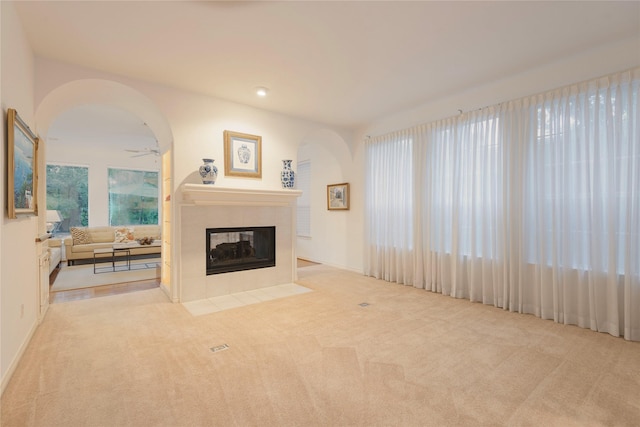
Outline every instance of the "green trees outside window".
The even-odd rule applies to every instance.
[[[109,168],[108,172],[109,216],[110,225],[125,225],[158,224],[158,200],[159,196],[158,181],[158,172],[118,169]]]
[[[46,171],[46,180],[47,184],[46,193],[46,202],[47,210],[57,210],[60,214],[63,220],[57,228],[57,232],[69,232],[69,228],[75,226],[88,226],[88,167],[58,165],[54,164],[47,164]]]

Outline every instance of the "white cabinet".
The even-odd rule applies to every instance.
[[[39,261],[39,284],[38,288],[39,302],[39,321],[42,321],[49,305],[49,274],[50,254],[47,245],[41,245],[42,251],[38,259]]]

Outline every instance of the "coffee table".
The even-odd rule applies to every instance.
[[[149,244],[143,245],[137,242],[125,243],[117,243],[113,244],[113,248],[118,250],[123,249],[131,249],[140,248],[153,247],[157,247],[161,246],[161,241],[157,240]]]
[[[131,266],[130,259],[131,254],[130,252],[130,248],[126,247],[112,247],[110,248],[101,248],[93,250],[93,260],[94,274],[99,273],[97,270],[96,261],[100,259],[110,257],[112,266],[110,272],[121,271],[126,271],[130,270]],[[116,269],[116,257],[124,258],[125,263],[120,270]]]

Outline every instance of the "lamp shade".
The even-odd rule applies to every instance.
[[[46,213],[46,222],[48,223],[52,223],[61,222],[62,218],[57,210],[47,210]]]

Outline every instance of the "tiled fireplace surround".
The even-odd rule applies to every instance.
[[[296,218],[296,200],[302,192],[294,190],[255,190],[223,188],[210,185],[192,184],[184,184],[182,190],[183,200],[180,210],[179,265],[178,272],[181,286],[180,301],[185,302],[209,298],[294,282],[296,278],[295,230]],[[205,228],[240,227],[245,226],[276,226],[276,266],[258,269],[211,275],[206,276],[206,249]]]

